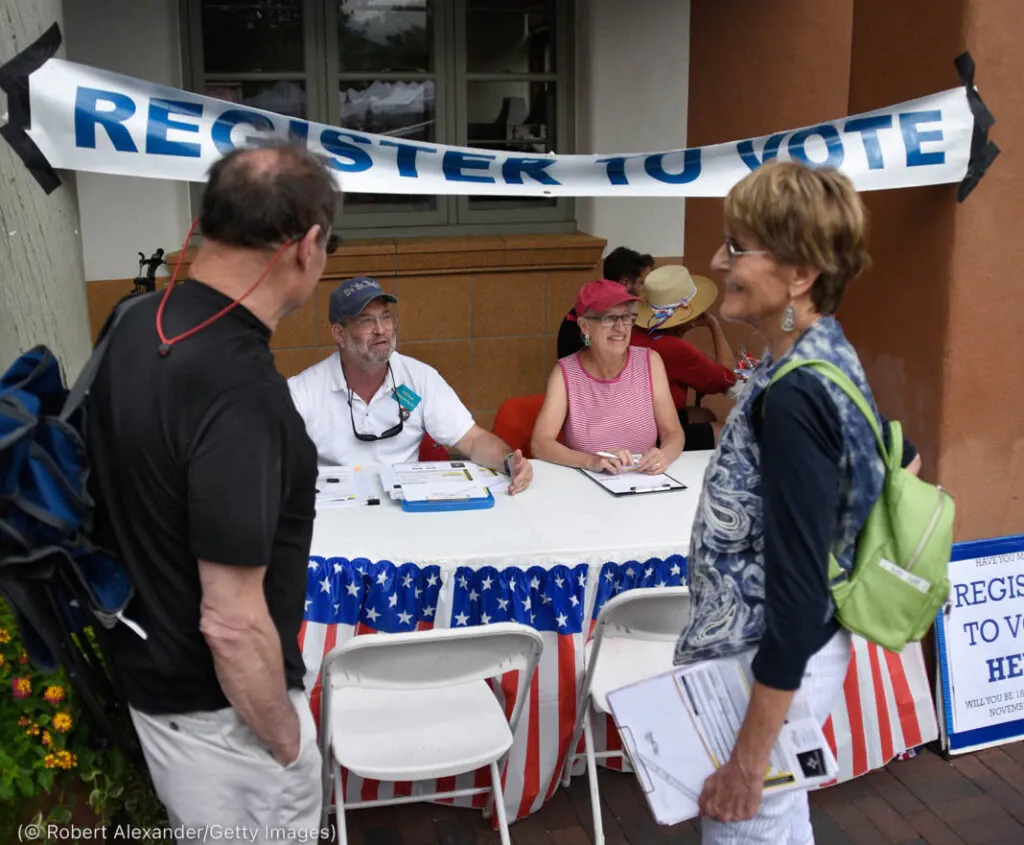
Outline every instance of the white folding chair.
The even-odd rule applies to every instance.
[[[513,736],[544,644],[538,631],[516,623],[498,623],[484,626],[355,637],[327,654],[322,665],[320,744],[323,761],[323,828],[333,804],[336,813],[338,842],[347,843],[342,767],[361,777],[386,782],[431,780],[474,771],[489,764],[492,786],[349,803],[350,809],[490,793],[498,818],[501,842],[509,845],[508,828],[500,780],[502,763],[513,743]],[[519,674],[515,706],[509,718],[487,680],[517,670]]]
[[[590,790],[595,845],[604,845],[598,783],[597,760],[626,756],[622,751],[595,752],[590,716],[591,705],[598,714],[609,714],[607,698],[609,692],[670,670],[673,665],[675,644],[687,621],[690,610],[690,594],[687,586],[632,589],[609,600],[600,611],[593,635],[586,645],[584,681],[577,709],[576,723],[563,774],[563,783],[568,786],[573,766],[581,757],[576,750],[582,732],[585,737],[585,757]]]

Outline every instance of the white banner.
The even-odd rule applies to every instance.
[[[51,168],[195,182],[205,181],[210,164],[235,147],[257,145],[263,138],[295,136],[328,161],[342,190],[353,193],[498,195],[503,196],[637,196],[720,197],[766,159],[777,158],[840,167],[861,191],[962,182],[967,173],[975,121],[964,86],[874,111],[758,138],[697,148],[641,153],[588,155],[522,154],[425,143],[324,125],[215,99],[54,58],[48,58],[28,74],[30,117],[24,127],[5,126],[5,137],[12,146],[26,133]]]
[[[949,566],[951,589],[948,612],[943,622],[949,683],[949,700],[945,706],[951,710],[953,733],[962,733],[1024,719],[1024,571],[1024,550],[956,561]]]

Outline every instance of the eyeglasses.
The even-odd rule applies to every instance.
[[[604,328],[611,328],[621,323],[625,327],[629,327],[635,325],[637,318],[637,314],[632,312],[624,314],[606,314],[599,316],[584,318],[596,321]]]
[[[373,442],[392,438],[398,435],[404,429],[404,422],[410,417],[410,411],[401,404],[398,399],[396,389],[392,388],[391,395],[399,408],[399,419],[397,424],[378,435],[362,433],[356,429],[353,406],[353,392],[350,387],[349,391],[348,402],[350,409],[350,417],[354,436],[361,442]],[[391,375],[390,364],[387,370]],[[392,375],[392,382],[395,382]]]
[[[334,253],[343,240],[340,237],[332,232],[328,237],[324,247],[326,254],[330,255]],[[307,233],[302,234],[293,236],[287,239],[286,243],[300,243]]]
[[[728,254],[730,263],[734,263],[737,256],[761,254],[769,254],[768,250],[746,250],[739,248],[735,241],[730,238],[726,238],[724,243]]]
[[[397,324],[397,316],[389,312],[385,312],[377,317],[366,315],[346,321],[346,323],[356,328],[361,332],[370,332],[375,326],[379,325],[383,331],[395,328]]]

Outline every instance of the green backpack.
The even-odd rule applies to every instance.
[[[948,566],[953,539],[954,501],[946,491],[915,476],[902,467],[903,431],[898,421],[889,421],[890,447],[887,451],[878,421],[860,390],[841,369],[824,360],[794,360],[783,365],[772,377],[769,387],[796,368],[809,365],[840,387],[861,411],[874,432],[886,472],[881,493],[859,534],[852,571],[847,575],[830,553],[829,578],[837,619],[844,628],[890,651],[900,653],[907,643],[922,640],[949,596]]]

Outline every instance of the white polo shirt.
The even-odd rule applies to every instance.
[[[426,364],[395,352],[390,358],[391,372],[368,404],[353,391],[350,417],[349,393],[340,362],[340,353],[336,351],[333,355],[287,380],[293,400],[318,451],[318,462],[321,467],[364,464],[390,464],[417,461],[421,441],[425,433],[442,446],[452,447],[468,433],[474,424],[474,419],[453,390],[435,369]],[[398,424],[400,407],[392,392],[403,384],[420,398],[398,435],[370,442],[360,441],[354,436],[352,418],[359,433],[379,435]]]

